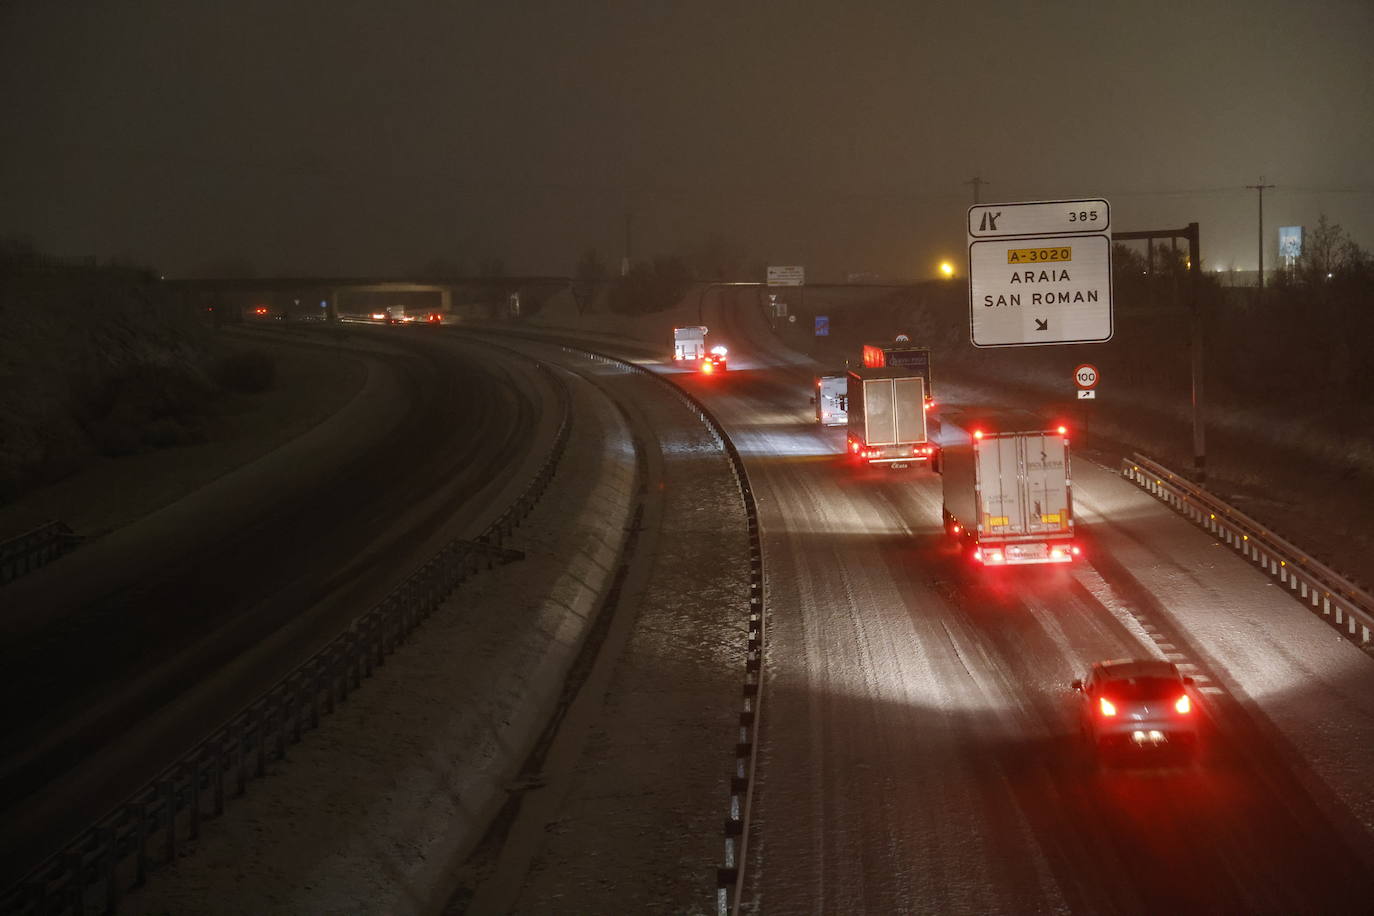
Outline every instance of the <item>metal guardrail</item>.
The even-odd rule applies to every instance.
[[[635,363],[584,349],[563,345],[563,350],[651,377],[667,387],[702,421],[727,457],[745,509],[750,555],[749,602],[745,668],[735,745],[735,762],[730,781],[730,795],[724,827],[724,864],[716,869],[715,909],[718,914],[738,914],[743,894],[753,793],[756,779],[758,739],[762,713],[763,691],[762,669],[765,634],[765,578],[757,506],[743,460],[733,442],[713,414],[695,397],[663,376]]]
[[[30,531],[0,543],[0,585],[6,584],[58,558],[82,542],[83,538],[73,532],[69,526],[60,521],[49,521]]]
[[[558,392],[561,420],[548,456],[521,495],[474,542],[456,539],[448,543],[382,600],[323,648],[135,793],[0,896],[0,914],[7,916],[78,916],[89,912],[114,913],[124,892],[142,885],[153,870],[174,860],[185,842],[198,838],[202,821],[223,814],[227,799],[244,796],[248,780],[266,776],[268,759],[283,759],[288,745],[297,743],[356,688],[438,607],[456,586],[480,568],[524,558],[522,552],[502,545],[546,491],[565,452],[571,429],[571,398],[567,389],[545,364],[538,364]]]
[[[1345,576],[1327,566],[1280,535],[1226,503],[1191,481],[1144,456],[1137,454],[1122,460],[1121,475],[1134,482],[1235,550],[1284,585],[1291,595],[1359,645],[1369,647],[1374,629],[1374,596]]]

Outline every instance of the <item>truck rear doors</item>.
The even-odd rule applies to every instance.
[[[976,448],[977,477],[981,498],[982,529],[984,535],[996,538],[1041,537],[1071,531],[1071,515],[1067,449],[1063,436],[1045,432],[992,436],[983,439]]]
[[[903,378],[879,378],[863,380],[864,403],[863,407],[865,443],[870,446],[924,443],[926,439],[923,380],[918,377]]]

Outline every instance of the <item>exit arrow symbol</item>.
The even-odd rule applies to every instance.
[[[1035,319],[1036,325],[1036,330],[1041,331],[1047,330],[1047,319],[1040,319]]]

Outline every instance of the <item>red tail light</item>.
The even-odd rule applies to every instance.
[[[1117,712],[1115,705],[1110,702],[1107,698],[1103,697],[1099,699],[1099,707],[1102,715],[1108,717],[1115,716]]]
[[[709,361],[703,361],[701,365],[701,371],[704,373],[712,373],[714,366],[712,362],[708,360]]]
[[[1191,711],[1191,704],[1189,695],[1185,694],[1178,699],[1174,705],[1176,711],[1180,714],[1189,714]]]

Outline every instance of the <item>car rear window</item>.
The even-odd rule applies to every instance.
[[[1143,700],[1167,698],[1177,695],[1183,687],[1177,679],[1151,677],[1146,678],[1110,679],[1103,684],[1103,693],[1125,700]]]

